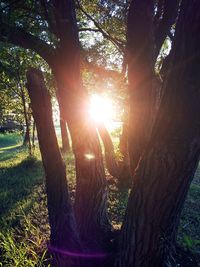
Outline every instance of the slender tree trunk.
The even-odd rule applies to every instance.
[[[28,143],[29,153],[31,156],[32,152],[31,142],[30,135],[30,124],[29,115],[27,114],[26,103],[24,92],[21,84],[19,84],[21,93],[21,98],[23,107],[25,123],[26,125],[25,135],[24,138],[23,145],[27,145]]]
[[[191,182],[198,164],[200,155],[200,83],[199,69],[200,63],[200,33],[199,29],[200,21],[200,2],[197,0],[183,0],[182,2],[180,15],[176,30],[175,41],[170,72],[164,87],[165,87],[164,94],[150,141],[136,172],[134,188],[131,192],[126,213],[125,219],[123,224],[120,245],[120,258],[118,264],[121,267],[151,267],[174,266],[173,257],[175,242],[180,215]]]
[[[33,120],[33,124],[32,133],[32,144],[33,152],[34,154],[35,146],[35,132],[36,128],[35,130],[36,125],[35,124],[35,120]]]
[[[69,138],[67,129],[66,122],[61,116],[60,114],[60,127],[61,131],[62,145],[62,150],[65,154],[68,150],[69,152],[70,147],[69,142]]]
[[[31,102],[34,117],[36,124],[40,149],[46,177],[46,183],[47,197],[49,217],[49,221],[51,229],[50,250],[56,254],[63,256],[63,251],[68,254],[76,252],[80,252],[80,245],[76,227],[75,220],[68,191],[68,187],[66,177],[66,172],[64,163],[60,154],[56,136],[52,118],[52,111],[50,97],[45,86],[43,77],[41,72],[35,69],[30,69],[27,73],[27,78],[28,82],[27,86]],[[66,258],[66,261],[61,265],[60,261],[57,266],[72,266],[70,260]]]
[[[119,149],[121,153],[125,159],[128,158],[129,158],[128,153],[128,121],[126,121],[126,118],[124,118],[122,128],[122,133],[120,137],[119,148]]]
[[[64,113],[62,106],[61,101],[59,97],[58,91],[56,91],[56,94],[59,107],[60,115],[60,128],[61,132],[62,146],[62,151],[65,153],[70,150],[69,137],[69,136],[68,132],[65,118]]]
[[[131,183],[131,177],[129,165],[129,163],[126,159],[128,158],[123,158],[123,160],[117,160],[116,155],[114,150],[114,146],[111,138],[105,126],[106,125],[100,124],[102,125],[98,125],[98,131],[101,138],[103,142],[105,152],[105,156],[106,166],[108,171],[113,177],[117,178],[117,184],[119,189],[122,190],[126,190],[130,187]]]
[[[29,125],[28,128],[26,123],[25,133],[24,136],[23,145],[25,146],[29,145],[28,146],[30,152],[30,144],[29,140],[30,142],[30,138]]]
[[[141,156],[142,155],[150,137],[153,123],[155,100],[155,95],[153,86],[154,74],[154,43],[153,14],[154,10],[153,1],[146,0],[144,1],[136,0],[131,2],[128,19],[127,38],[128,64],[128,73],[129,87],[130,103],[129,120],[128,139],[129,147],[130,165],[132,173],[133,173],[137,166]]]
[[[120,188],[124,188],[127,189],[131,187],[133,182],[133,175],[130,168],[130,161],[128,147],[128,127],[129,117],[129,113],[130,112],[126,111],[125,116],[123,121],[122,132],[121,137],[120,135],[119,149],[122,155],[122,161],[120,162],[121,176],[120,181],[120,185],[119,183]]]
[[[97,126],[99,134],[103,142],[105,152],[105,156],[106,166],[108,170],[111,175],[117,178],[119,177],[119,168],[118,163],[115,156],[114,146],[111,138],[104,124],[102,123],[103,124],[98,124]]]

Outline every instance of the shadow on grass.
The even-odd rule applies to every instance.
[[[16,146],[12,146],[0,149],[0,162],[2,162],[8,160],[9,160],[15,157],[17,153],[21,152],[21,151],[25,150],[25,147],[22,145],[14,145]]]
[[[28,157],[23,160],[18,165],[10,166],[9,165],[4,168],[0,168],[0,186],[1,184],[0,191],[0,217],[6,216],[15,206],[17,202],[21,201],[26,198],[32,193],[34,186],[42,183],[42,177],[43,173],[42,169],[42,165],[40,161],[33,157]],[[12,152],[12,157],[10,154],[10,158],[14,157]]]
[[[0,134],[0,149],[7,147],[14,146],[19,143],[22,142],[22,135],[18,133],[9,133],[7,134]]]

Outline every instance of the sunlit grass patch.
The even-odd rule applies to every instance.
[[[37,267],[50,266],[50,257],[47,251],[46,244],[49,237],[48,231],[48,226],[46,223],[46,232],[42,231],[37,225],[35,225],[32,218],[21,211],[21,224],[16,228],[9,228],[5,230],[0,233],[0,249],[1,253],[0,260],[0,265],[8,267],[13,266],[13,267],[22,266],[39,266]]]

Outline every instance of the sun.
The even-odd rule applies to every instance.
[[[114,117],[114,109],[112,101],[107,97],[101,96],[103,95],[93,94],[90,98],[90,102],[89,113],[91,117],[91,119],[97,122],[102,123],[108,124],[113,121]]]

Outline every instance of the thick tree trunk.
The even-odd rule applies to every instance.
[[[59,67],[54,72],[57,79],[59,91],[58,92],[60,101],[62,105],[64,118],[67,123],[72,140],[72,147],[75,155],[76,173],[76,187],[75,210],[78,227],[80,231],[80,235],[84,243],[92,249],[102,248],[107,241],[105,237],[110,230],[110,226],[107,215],[107,187],[103,162],[102,153],[96,129],[90,120],[89,121],[88,108],[89,104],[87,94],[84,90],[81,84],[80,71],[78,63],[65,55],[65,60],[66,58],[70,61],[71,68],[64,67],[59,60]],[[76,56],[72,57],[77,60]]]
[[[80,245],[76,227],[75,220],[68,191],[68,187],[66,177],[66,172],[64,163],[60,154],[56,136],[52,118],[52,111],[50,97],[45,86],[43,77],[40,71],[31,68],[27,73],[28,84],[27,85],[32,107],[34,119],[35,119],[37,129],[38,137],[46,178],[47,199],[49,216],[49,221],[51,229],[51,240],[50,238],[51,251],[62,255],[63,251],[68,255],[75,252],[80,252]],[[67,260],[64,265],[59,264],[58,266],[71,266],[70,260]]]
[[[129,147],[130,165],[132,173],[133,173],[137,166],[141,156],[150,138],[155,110],[155,94],[153,86],[153,82],[155,78],[154,69],[154,45],[153,12],[154,12],[152,0],[146,0],[144,1],[136,0],[131,2],[128,19],[127,38],[128,64],[128,73],[129,87],[130,103],[129,120],[128,139]]]
[[[188,190],[198,164],[200,153],[200,82],[199,70],[200,62],[200,33],[199,29],[200,21],[200,4],[198,0],[183,0],[182,3],[180,16],[177,27],[171,67],[171,71],[165,85],[164,95],[159,111],[157,120],[148,146],[136,172],[135,179],[135,184],[130,196],[123,226],[120,244],[120,259],[117,266],[124,267],[151,267],[174,266],[172,258],[175,246],[175,241],[179,219]]]
[[[82,85],[80,70],[80,47],[79,43],[74,1],[68,0],[66,1],[54,1],[55,8],[58,22],[58,29],[61,40],[59,49],[57,49],[56,57],[51,66],[57,82],[59,100],[63,109],[63,114],[68,126],[72,141],[73,150],[75,155],[76,173],[77,184],[76,185],[75,211],[78,227],[80,231],[80,235],[84,243],[91,247],[89,248],[95,250],[102,248],[107,241],[107,234],[110,230],[110,224],[107,215],[107,187],[101,149],[96,129],[89,119],[88,112],[89,103],[87,94]]]

